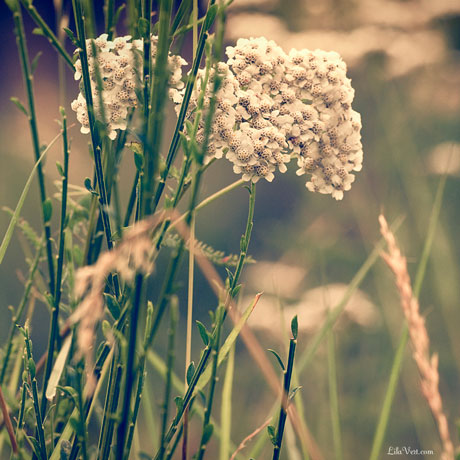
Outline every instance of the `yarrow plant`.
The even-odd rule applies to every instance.
[[[294,315],[288,332],[286,358],[270,349],[282,372],[282,382],[247,322],[261,295],[244,302],[240,296],[246,264],[255,262],[248,252],[254,223],[257,181],[271,181],[293,164],[298,176],[307,176],[306,189],[341,200],[362,166],[361,118],[352,108],[354,93],[345,64],[337,53],[306,49],[286,51],[265,37],[242,39],[224,49],[225,16],[230,2],[210,0],[205,15],[199,19],[197,2],[181,2],[176,12],[172,0],[161,0],[155,13],[151,1],[128,1],[117,10],[113,1],[104,2],[104,31],[98,29],[93,2],[72,0],[73,21],[67,22],[67,2],[55,2],[58,22],[74,24],[74,29],[59,30],[57,37],[30,0],[7,0],[13,19],[28,102],[13,101],[29,119],[35,164],[0,248],[0,264],[16,227],[25,235],[28,266],[23,296],[14,312],[8,337],[0,357],[0,408],[6,433],[0,432],[0,458],[52,460],[126,460],[134,458],[172,460],[180,450],[182,460],[217,458],[214,441],[220,439],[219,460],[257,458],[266,441],[275,460],[282,456],[284,434],[288,421],[297,435],[303,458],[321,458],[306,423],[299,397],[291,403],[298,389],[295,355],[300,334],[306,331]],[[81,134],[88,135],[93,174],[74,185],[68,183],[73,159],[70,136],[80,136],[68,125],[66,107],[60,107],[59,134],[45,148],[40,141],[34,94],[36,59],[30,64],[22,14],[26,12],[60,57],[61,82],[65,81],[65,64],[76,80],[69,101],[61,102],[73,110]],[[241,337],[277,400],[276,410],[261,418],[259,426],[244,427],[250,433],[240,444],[232,442],[231,404],[236,342]],[[228,254],[196,239],[196,223],[203,208],[243,185],[250,195],[245,229],[235,254]],[[329,336],[330,380],[335,382],[332,328],[351,294],[347,291],[338,307],[331,311],[299,366],[305,366],[325,336]],[[216,301],[209,317],[201,314],[196,327],[203,344],[199,350],[192,338],[193,307],[204,302],[196,286],[195,267],[199,267]],[[49,148],[62,137],[63,164],[56,164],[60,179],[57,189],[58,208],[47,192],[43,163]],[[229,160],[238,179],[202,200],[201,191],[213,164]],[[19,215],[36,171],[38,176],[43,234]],[[37,321],[33,316],[35,300],[48,307],[50,319],[46,352],[39,358],[32,348]],[[184,366],[179,372],[174,362],[180,349],[176,345],[181,303],[187,303]],[[268,436],[261,436],[252,453],[240,452],[267,426]],[[166,125],[168,103],[176,112],[170,121],[175,127],[169,140]],[[181,290],[182,264],[188,253],[187,290]],[[181,45],[191,36],[193,46],[187,63]],[[125,197],[119,174],[133,184]],[[225,378],[220,399],[219,373],[225,367]],[[68,54],[65,32],[73,44],[74,55]],[[215,415],[216,401],[222,401],[219,420]],[[367,261],[360,275],[362,279],[373,263]],[[336,422],[334,444],[341,442]],[[437,412],[445,434],[447,421]],[[231,230],[225,236],[231,245]]]
[[[350,79],[346,77],[346,66],[337,53],[318,50],[292,50],[287,55],[275,42],[263,38],[239,39],[235,47],[227,47],[228,62],[220,64],[218,71],[223,75],[223,83],[217,95],[217,106],[211,142],[207,153],[217,158],[225,157],[234,164],[234,172],[242,175],[243,179],[257,182],[261,177],[272,182],[276,169],[283,173],[287,170],[286,164],[293,158],[297,160],[297,175],[309,174],[309,180],[306,184],[308,190],[328,194],[339,200],[343,198],[343,192],[349,190],[354,179],[353,171],[361,171],[363,155],[360,135],[361,117],[351,106],[354,94]],[[202,87],[197,84],[188,116],[192,116],[194,103],[199,96]],[[173,100],[180,105],[182,100],[181,93],[173,92]],[[209,78],[206,91],[208,100],[213,78]],[[198,77],[203,81],[205,71],[201,71]]]

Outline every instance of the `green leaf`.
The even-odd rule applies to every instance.
[[[28,116],[28,113],[24,106],[19,100],[17,97],[11,97],[10,100],[12,102],[27,116]]]
[[[242,286],[242,284],[238,284],[238,285],[234,287],[231,293],[231,295],[234,299],[237,296]]]
[[[34,58],[31,64],[31,72],[33,75],[35,71],[38,64],[38,62],[43,52],[39,51]]]
[[[206,445],[210,439],[213,433],[213,425],[211,424],[207,424],[203,430],[202,438],[201,443],[202,445]]]
[[[106,302],[107,307],[111,314],[114,319],[117,320],[120,318],[121,310],[120,306],[116,298],[112,295],[108,293],[104,293],[104,295]]]
[[[44,460],[43,457],[41,450],[40,445],[36,438],[29,436],[31,437],[27,437],[28,440],[31,444],[33,448],[34,453],[38,459],[43,460]]]
[[[56,161],[56,167],[58,171],[58,172],[63,178],[65,175],[64,170],[62,164],[58,161]]]
[[[216,16],[218,10],[218,6],[219,5],[215,4],[208,9],[205,20],[203,26],[204,30],[207,31],[211,28]]]
[[[95,196],[99,196],[99,195],[95,189],[93,188],[91,180],[89,177],[86,177],[84,181],[84,185],[87,190],[93,195]]]
[[[76,48],[79,48],[79,44],[77,39],[74,34],[72,30],[68,28],[65,27],[63,28],[68,37],[72,42]]]
[[[194,375],[195,371],[195,366],[193,360],[189,365],[187,370],[186,375],[187,384],[190,384]]]
[[[177,410],[177,412],[180,412],[182,410],[184,402],[182,397],[178,396],[174,399],[174,400]]]
[[[78,403],[78,394],[76,390],[73,387],[69,386],[64,386],[64,387],[57,385],[56,388],[69,396],[73,401],[76,406]]]
[[[43,28],[38,27],[36,28],[34,28],[32,32],[34,35],[45,36],[45,34],[42,29]]]
[[[47,223],[51,220],[52,214],[52,203],[50,198],[47,198],[43,203],[43,214],[44,222]]]
[[[28,363],[28,368],[31,379],[34,379],[36,375],[36,368],[35,363],[32,358],[29,358]]]
[[[200,321],[196,320],[196,322],[199,332],[205,346],[206,344],[206,347],[209,343],[209,334],[205,326]]]
[[[294,339],[297,340],[298,334],[298,319],[297,315],[295,315],[291,322],[291,331]]]
[[[285,370],[285,367],[283,362],[281,358],[278,353],[275,350],[271,349],[266,350],[268,351],[274,355],[278,362],[280,366],[284,373]]]
[[[267,428],[267,430],[270,440],[275,447],[277,442],[277,437],[275,427],[271,425],[270,424]]]

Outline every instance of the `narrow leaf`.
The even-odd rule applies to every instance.
[[[209,343],[209,335],[207,331],[205,326],[200,321],[196,320],[196,322],[199,332],[205,346],[206,344],[206,347]]]
[[[271,441],[273,445],[276,445],[276,431],[274,426],[270,425],[267,428],[268,433],[270,440]]]
[[[31,73],[34,74],[40,58],[43,52],[39,51],[33,60],[31,64]]]
[[[214,4],[208,9],[205,20],[203,26],[204,30],[207,31],[211,28],[216,16],[218,8],[218,4]]]
[[[49,197],[43,203],[43,208],[44,222],[46,223],[50,221],[52,216],[52,203]]]
[[[298,336],[298,319],[297,315],[295,315],[291,322],[291,331],[294,339],[296,340]]]
[[[213,430],[214,428],[212,424],[207,424],[203,431],[201,443],[202,445],[206,445],[210,439],[213,433]]]
[[[10,99],[19,109],[20,110],[27,116],[28,116],[28,113],[24,106],[19,100],[17,97],[11,97]]]
[[[54,397],[56,393],[56,389],[64,369],[65,365],[70,349],[72,338],[73,337],[69,336],[64,343],[60,351],[56,360],[48,382],[46,393],[46,398],[51,401]]]
[[[285,370],[285,367],[283,362],[281,358],[278,353],[275,350],[271,349],[266,350],[268,351],[274,355],[278,362],[280,366],[284,373]]]
[[[77,48],[79,48],[79,44],[76,37],[75,36],[72,30],[68,28],[65,27],[63,28],[68,37],[72,42],[75,46]]]
[[[186,375],[187,384],[190,384],[191,381],[195,372],[195,365],[193,361],[189,364]]]

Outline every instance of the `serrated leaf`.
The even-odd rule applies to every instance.
[[[46,223],[50,221],[52,216],[52,203],[49,197],[43,203],[43,214],[44,222]]]
[[[296,340],[298,336],[298,319],[297,315],[295,315],[291,322],[291,331],[294,339]]]
[[[284,373],[285,370],[285,367],[283,362],[281,358],[278,353],[275,350],[271,349],[266,350],[268,351],[274,355],[278,362],[280,366]]]
[[[207,330],[205,326],[200,321],[196,320],[196,323],[201,337],[204,344],[205,345],[207,346],[209,343],[209,335]]]
[[[39,51],[34,58],[31,64],[31,72],[33,75],[35,71],[38,64],[38,62],[43,52]]]
[[[275,444],[276,446],[277,438],[275,427],[271,425],[270,424],[267,428],[267,430],[270,440],[274,446]]]
[[[206,445],[209,441],[213,433],[213,426],[212,424],[208,424],[204,427],[203,431],[201,443],[202,445]]]
[[[77,49],[79,46],[79,45],[78,41],[73,32],[71,29],[65,27],[63,28],[68,37],[72,42],[75,46]]]
[[[188,384],[190,384],[192,380],[193,376],[195,372],[195,365],[193,361],[189,364],[186,374],[187,385]]]
[[[23,105],[19,100],[17,97],[11,97],[10,100],[12,102],[27,116],[28,116],[28,112],[27,111]]]

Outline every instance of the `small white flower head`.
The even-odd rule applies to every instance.
[[[138,105],[136,90],[142,86],[142,56],[143,44],[142,40],[132,40],[131,36],[118,37],[111,41],[105,33],[95,39],[88,39],[86,42],[93,103],[96,118],[105,124],[109,139],[114,140],[117,135],[117,130],[126,130],[129,111],[135,109]],[[81,133],[89,133],[89,123],[86,103],[83,88],[81,83],[79,96],[72,103],[71,107],[77,114],[77,119],[82,124]],[[171,86],[179,89],[183,87],[181,67],[187,63],[180,56],[169,56],[169,63],[171,74],[169,82]],[[77,60],[75,64],[75,79],[80,80],[82,76],[81,60]],[[152,58],[156,57],[156,49],[157,37],[151,36],[151,43]],[[98,72],[103,86],[99,88]]]

